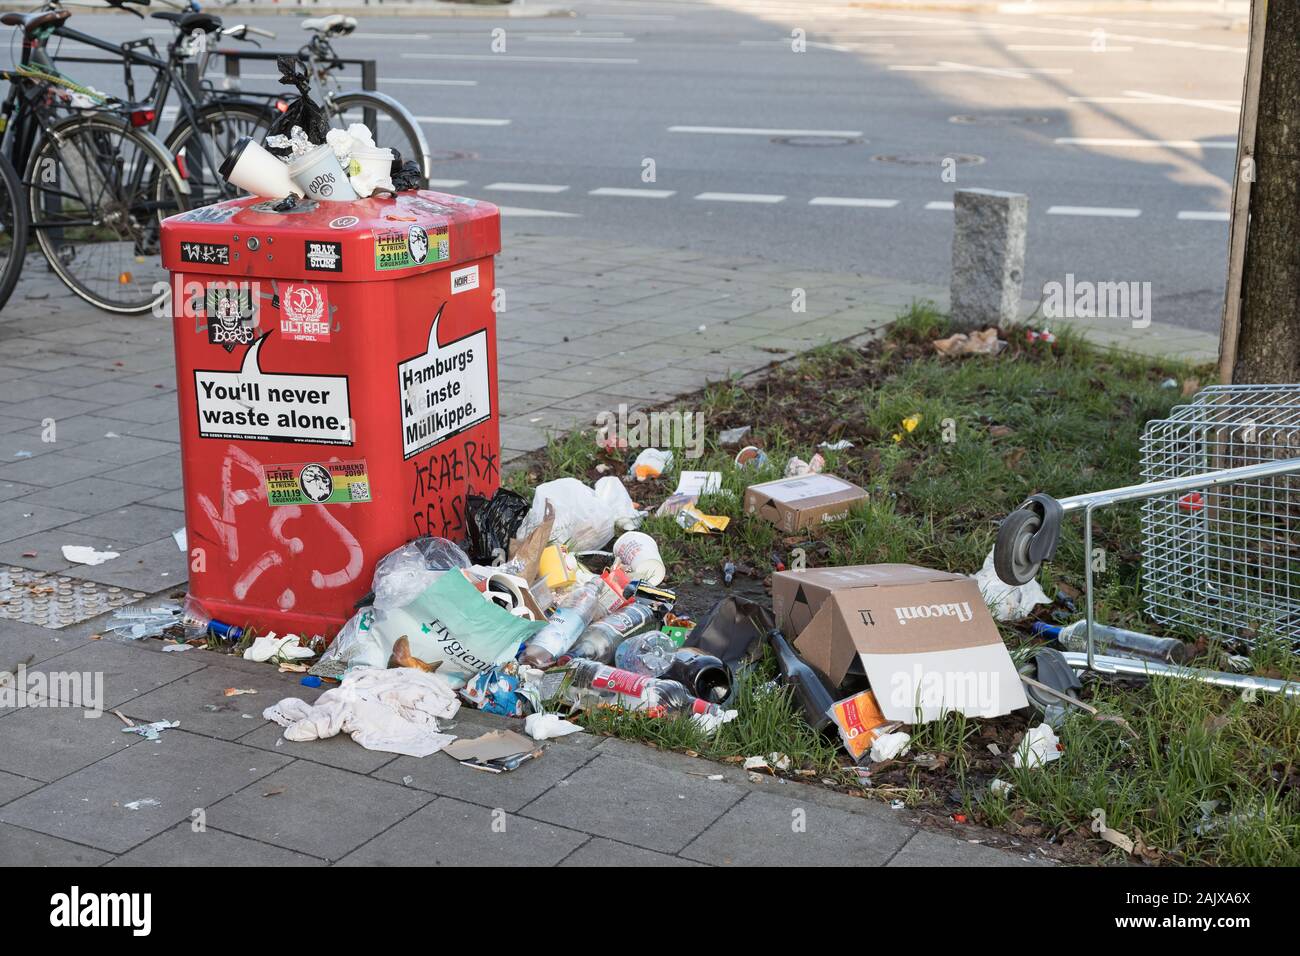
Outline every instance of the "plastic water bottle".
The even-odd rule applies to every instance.
[[[568,669],[572,675],[572,688],[588,691],[607,703],[627,709],[642,712],[654,717],[687,714],[722,715],[722,708],[694,696],[680,683],[636,674],[593,661],[574,660]]]
[[[1116,654],[1120,656],[1137,656],[1153,660],[1178,664],[1185,663],[1190,657],[1190,647],[1178,638],[1161,638],[1125,629],[1098,623],[1093,621],[1094,651],[1099,654]],[[1063,648],[1072,651],[1083,652],[1087,651],[1087,621],[1082,619],[1062,627],[1039,623],[1035,625],[1034,631],[1057,640]]]
[[[622,610],[609,615],[591,624],[564,657],[599,661],[607,664],[613,662],[616,649],[627,638],[653,621],[655,612],[649,605],[637,602]]]
[[[593,578],[586,583],[573,589],[565,597],[544,627],[528,640],[519,658],[520,662],[536,668],[545,669],[551,666],[574,645],[582,634],[602,610],[600,602],[601,589],[607,587],[600,578]]]
[[[614,657],[614,663],[617,668],[650,677],[658,677],[666,671],[672,662],[677,646],[669,636],[657,631],[633,635],[618,645]]]

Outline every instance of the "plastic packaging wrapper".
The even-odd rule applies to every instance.
[[[300,127],[313,145],[324,145],[331,125],[322,106],[313,101],[310,95],[311,81],[306,66],[294,55],[281,55],[276,60],[281,84],[294,87],[298,92],[298,97],[289,97],[289,105],[276,119],[268,131],[264,144],[272,153],[283,158],[288,154],[287,150],[271,145],[269,137],[290,134],[294,127]]]
[[[974,577],[995,618],[1003,622],[1012,622],[1021,620],[1033,612],[1033,608],[1039,604],[1050,604],[1051,600],[1035,579],[1018,586],[1008,585],[998,577],[994,567],[994,551],[990,550],[980,571]]]
[[[545,740],[580,732],[583,728],[552,713],[534,713],[527,716],[525,720],[525,732],[535,740]]]
[[[1024,767],[1039,767],[1059,758],[1061,754],[1058,737],[1052,727],[1045,722],[1027,731],[1013,756],[1013,766],[1017,768]]]
[[[535,492],[532,506],[519,530],[519,537],[525,537],[543,521],[547,500],[553,504],[555,519],[550,540],[568,545],[573,551],[598,550],[612,539],[616,530],[633,530],[639,526],[642,516],[636,509],[621,480],[614,476],[604,476],[592,488],[573,478],[562,478],[539,485]]]
[[[536,682],[529,679],[530,674],[540,674],[534,669],[511,661],[481,672],[469,680],[460,691],[460,696],[481,711],[509,717],[521,717],[541,709],[542,703],[541,690]]]
[[[479,564],[489,565],[503,561],[509,556],[510,544],[530,509],[529,501],[516,493],[505,489],[499,489],[491,499],[470,493],[466,500],[466,513],[471,557]]]
[[[394,191],[407,191],[419,189],[423,178],[421,170],[417,163],[409,160],[403,162],[399,157],[393,161],[393,170],[390,175]]]
[[[412,657],[427,663],[440,665],[437,673],[458,689],[481,672],[514,659],[521,645],[543,625],[521,619],[489,600],[458,570],[441,575],[413,598],[400,606],[363,608],[348,621],[325,656],[331,664],[344,664],[349,671],[357,667],[386,668],[397,640],[406,635]]]
[[[471,560],[457,544],[445,538],[423,537],[413,540],[391,552],[377,563],[372,583],[375,607],[387,610],[408,604],[447,570],[471,567]]]
[[[910,735],[904,732],[895,732],[877,738],[872,744],[870,752],[870,757],[873,762],[881,762],[901,755],[907,751],[911,741]]]
[[[284,662],[308,659],[316,655],[309,647],[300,646],[298,635],[287,635],[281,638],[273,632],[256,638],[243,654],[243,659],[256,662]]]

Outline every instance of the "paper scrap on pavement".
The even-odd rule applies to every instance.
[[[93,566],[101,565],[107,561],[120,556],[118,552],[108,551],[98,551],[89,546],[63,545],[61,550],[65,560],[75,563]]]

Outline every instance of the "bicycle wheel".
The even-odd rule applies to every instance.
[[[398,102],[382,93],[372,92],[349,92],[335,95],[331,101],[331,110],[345,128],[349,123],[365,123],[374,133],[377,146],[395,148],[404,160],[416,161],[421,167],[421,187],[426,186],[431,172],[431,157],[427,141],[415,118]],[[372,123],[365,114],[372,112],[375,118]]]
[[[31,230],[55,273],[78,296],[104,310],[128,315],[146,312],[167,295],[167,275],[160,262],[160,220],[188,208],[187,189],[164,146],[150,134],[108,114],[70,116],[54,124],[32,152],[26,174]]]
[[[240,191],[223,180],[218,171],[221,161],[232,152],[239,139],[248,136],[260,143],[278,114],[269,106],[243,101],[218,101],[203,105],[199,110],[196,124],[182,114],[164,142],[174,159],[178,169],[190,185],[190,206],[198,207],[239,195]],[[204,137],[208,145],[207,153],[198,147],[198,136]],[[208,156],[216,166],[209,169]]]
[[[7,158],[0,156],[0,309],[4,306],[12,292],[21,271],[25,256],[28,236],[28,219],[19,179]]]

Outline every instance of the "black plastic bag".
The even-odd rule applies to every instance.
[[[510,543],[531,507],[531,503],[519,495],[506,489],[499,489],[491,500],[473,493],[467,497],[466,506],[470,556],[477,564],[492,565],[499,555],[503,562],[508,555]]]
[[[306,66],[294,55],[280,55],[276,60],[280,73],[279,83],[297,88],[298,94],[296,98],[290,97],[287,109],[277,117],[268,131],[267,136],[289,136],[294,127],[300,127],[313,145],[323,145],[331,125],[323,108],[310,97],[310,79]],[[267,147],[268,151],[281,158],[285,158],[291,152],[287,147]]]
[[[738,595],[732,595],[721,600],[700,620],[685,640],[683,647],[694,648],[714,656],[733,667],[756,660],[762,656],[763,639],[766,632],[776,625],[770,609]]]

